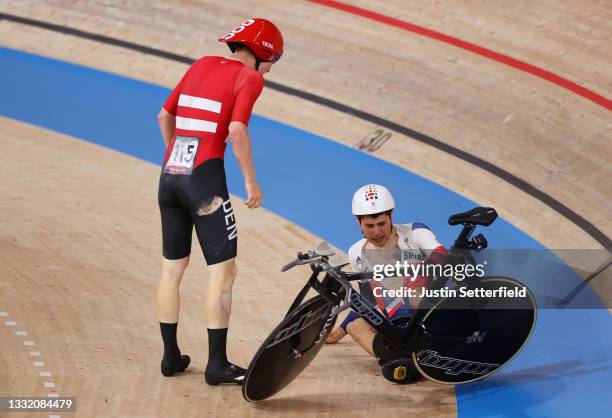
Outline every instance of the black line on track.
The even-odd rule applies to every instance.
[[[612,240],[593,224],[551,196],[507,171],[474,155],[429,136],[399,124],[341,103],[310,93],[271,81],[266,81],[266,86],[274,90],[312,102],[384,127],[397,132],[468,162],[500,178],[540,201],[572,222],[596,240],[606,249],[612,249]],[[120,47],[150,55],[191,65],[196,59],[114,38],[46,22],[4,13],[0,13],[0,20],[4,19],[9,21],[41,28],[98,42]]]

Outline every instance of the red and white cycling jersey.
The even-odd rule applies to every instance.
[[[263,89],[264,81],[262,75],[238,61],[222,57],[208,56],[199,59],[192,65],[174,89],[162,107],[176,118],[175,132],[164,159],[165,166],[173,150],[177,136],[189,147],[189,152],[195,152],[195,158],[191,160],[191,168],[195,168],[208,159],[224,157],[229,124],[236,121],[248,124],[254,104]]]

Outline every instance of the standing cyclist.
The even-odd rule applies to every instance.
[[[209,356],[205,374],[205,381],[211,385],[226,383],[241,384],[246,370],[229,362],[226,356],[226,343],[231,306],[233,282],[237,273],[235,262],[237,250],[237,227],[227,188],[223,157],[228,139],[233,140],[233,149],[244,178],[247,199],[245,203],[250,209],[261,206],[263,196],[257,181],[253,161],[248,125],[252,109],[263,88],[263,76],[283,54],[283,38],[278,28],[268,20],[256,18],[247,20],[219,41],[227,43],[232,53],[230,57],[205,56],[196,61],[185,74],[168,98],[158,116],[158,122],[167,148],[159,184],[158,198],[162,220],[163,252],[160,281],[157,293],[158,318],[164,345],[164,354],[161,364],[162,375],[169,376],[186,369],[190,362],[189,356],[181,355],[176,338],[179,309],[179,285],[189,261],[193,225],[210,271],[207,301]]]
[[[352,212],[355,216],[364,237],[353,245],[348,251],[349,261],[354,272],[372,272],[375,265],[383,265],[399,263],[418,263],[437,258],[442,259],[446,256],[447,252],[429,228],[424,224],[416,222],[408,224],[393,224],[392,216],[395,205],[394,200],[387,188],[379,185],[370,184],[360,188],[354,195],[352,203]],[[377,305],[381,312],[392,321],[402,321],[406,322],[419,302],[421,298],[405,298],[385,297],[381,289],[395,289],[402,287],[417,289],[426,285],[429,279],[421,276],[414,278],[388,278],[381,281],[371,280],[360,282],[360,293]],[[326,342],[332,344],[343,338],[347,333],[371,355],[381,357],[377,344],[381,339],[376,339],[377,331],[351,310],[343,323],[329,335]],[[409,370],[403,379],[389,379],[399,383],[409,383],[419,379],[420,375],[409,359],[403,358],[400,363]],[[385,377],[389,378],[384,360],[381,363]]]

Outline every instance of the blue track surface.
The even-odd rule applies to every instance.
[[[392,164],[299,129],[254,114],[251,124],[257,170],[265,195],[265,207],[345,250],[361,236],[349,211],[353,191],[365,183],[382,183],[393,191],[398,209],[394,221],[398,223],[418,221],[426,223],[446,246],[450,246],[458,231],[445,223],[449,214],[469,209],[477,204],[457,194]],[[459,417],[609,417],[612,410],[612,319],[606,310],[546,310],[540,311],[535,334],[525,350],[506,368],[492,379],[456,387]],[[168,89],[88,68],[0,47],[1,90],[0,115],[19,120],[90,141],[159,165],[163,156],[163,143],[154,119],[168,93]],[[485,231],[492,248],[543,249],[542,245],[501,218]],[[241,176],[229,149],[226,161],[230,193],[244,197]],[[520,278],[531,286],[538,270],[522,267],[522,271],[504,270],[506,274],[521,274]],[[570,272],[565,272],[563,293],[581,280]],[[595,306],[602,306],[588,287],[582,295]]]

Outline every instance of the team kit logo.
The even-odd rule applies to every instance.
[[[249,26],[253,25],[256,21],[252,19],[248,19],[245,21],[231,32],[224,37],[222,38],[226,41],[230,40],[236,36],[237,34],[242,32]],[[268,48],[273,51],[274,50],[274,46],[271,42],[265,41],[261,42],[264,47]]]
[[[422,366],[427,366],[445,371],[445,374],[452,375],[458,375],[462,373],[466,373],[476,375],[485,375],[501,367],[501,365],[497,364],[478,362],[442,356],[435,351],[431,350],[422,350],[417,355],[417,363]]]
[[[367,187],[366,185],[365,195],[365,199],[372,207],[373,209],[376,205],[376,201],[377,201],[379,196],[377,188],[375,185],[368,185]]]
[[[354,306],[358,311],[360,315],[366,318],[369,322],[375,326],[383,324],[383,319],[377,314],[375,310],[368,306],[367,304],[360,296],[357,292],[352,291],[350,295],[350,299]]]
[[[228,240],[232,240],[237,238],[237,226],[235,218],[233,209],[231,205],[231,201],[228,199],[223,202],[224,220],[225,218],[226,229],[228,233]]]
[[[325,314],[329,305],[325,305],[315,311],[310,310],[304,314],[293,324],[288,327],[281,330],[276,333],[272,342],[265,347],[270,348],[291,337],[297,334],[311,325],[322,319],[326,320],[322,329],[313,345],[316,345],[320,343],[331,329],[330,327],[338,313],[338,307],[334,306],[329,314]]]
[[[229,40],[233,38],[236,34],[240,33],[246,29],[246,27],[250,26],[256,22],[252,19],[248,19],[245,21],[232,31],[224,37],[222,38],[225,40]]]

